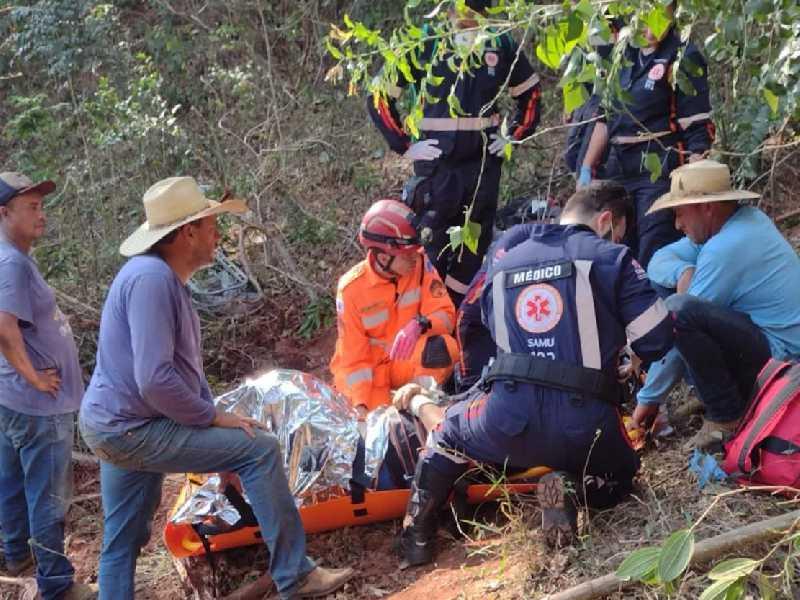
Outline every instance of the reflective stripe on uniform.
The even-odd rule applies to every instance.
[[[576,268],[576,302],[578,330],[584,367],[598,369],[602,368],[598,329],[594,301],[594,297],[590,280],[590,274],[592,266],[592,261],[584,260],[576,260],[574,264]]]
[[[509,91],[512,97],[517,97],[519,96],[539,83],[540,81],[538,74],[534,73],[525,81],[520,84],[515,86],[509,87]]]
[[[699,113],[694,115],[687,117],[678,118],[677,121],[681,129],[686,129],[692,124],[696,122],[703,121],[711,119],[711,113]]]
[[[444,282],[445,286],[459,294],[465,295],[469,291],[469,286],[457,280],[448,274],[445,278]]]
[[[506,302],[505,295],[505,272],[501,270],[494,275],[492,293],[495,330],[495,337],[496,345],[502,350],[506,352],[511,352],[509,333],[505,315]]]
[[[419,303],[420,299],[420,288],[414,288],[416,289],[409,290],[403,293],[398,297],[397,304],[398,308],[402,308],[411,304]]]
[[[353,386],[359,383],[366,381],[372,381],[373,377],[373,370],[370,368],[364,368],[352,372],[346,377],[345,381],[347,386]]]
[[[445,328],[448,332],[453,330],[453,324],[451,319],[449,315],[446,311],[442,310],[438,310],[428,315],[428,319],[438,319],[444,324]]]
[[[389,311],[385,309],[369,315],[362,316],[362,323],[365,328],[372,328],[382,324],[389,319]]]
[[[645,132],[632,136],[615,136],[611,138],[611,143],[619,145],[634,144],[656,140],[656,139],[670,135],[672,131],[664,131],[660,132]]]
[[[500,125],[500,118],[498,114],[488,117],[471,117],[441,118],[426,117],[420,120],[419,129],[425,131],[477,131]]]
[[[370,346],[377,346],[385,348],[388,344],[384,341],[380,339],[376,338],[368,337],[368,342]]]
[[[664,319],[668,317],[668,311],[660,297],[657,301],[626,326],[626,332],[629,345],[648,334],[652,330],[658,326]]]

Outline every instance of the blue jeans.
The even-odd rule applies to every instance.
[[[159,505],[164,474],[186,472],[209,473],[231,471],[238,474],[251,504],[270,554],[269,570],[282,598],[289,598],[293,590],[316,565],[306,556],[305,533],[285,476],[279,443],[275,436],[261,431],[252,439],[241,429],[185,427],[169,419],[158,419],[126,432],[110,433],[95,431],[80,423],[81,432],[85,441],[101,460],[101,487],[104,516],[104,536],[99,568],[100,600],[131,600],[134,596],[134,577],[136,558],[150,536],[153,516]]]
[[[763,332],[753,323],[748,315],[687,294],[676,294],[667,299],[666,307],[675,314],[675,346],[682,356],[706,410],[706,417],[713,422],[731,422],[741,417],[747,406],[757,375],[771,355],[769,344]]]
[[[51,416],[33,416],[19,413],[0,404],[0,522],[6,562],[21,562],[27,559],[32,549],[37,562],[36,575],[39,592],[44,600],[60,598],[73,583],[74,568],[64,554],[64,536],[65,518],[72,496],[72,466],[71,453],[74,429],[74,417],[73,413]]]

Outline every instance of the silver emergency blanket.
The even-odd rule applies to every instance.
[[[299,507],[331,496],[349,493],[349,485],[360,436],[356,413],[346,398],[312,375],[292,370],[274,370],[254,379],[245,381],[243,385],[215,399],[215,404],[228,412],[257,419],[278,437],[284,459],[284,465],[290,489]],[[233,525],[239,518],[239,513],[219,490],[219,479],[215,476],[210,478],[177,511],[171,520],[176,523],[212,522],[220,525]],[[365,476],[371,480],[376,477],[387,450],[389,441],[387,420],[395,408],[386,407],[370,412],[364,437],[367,443],[365,449]]]

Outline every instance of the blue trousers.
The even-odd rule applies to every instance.
[[[505,386],[500,382],[495,382],[491,394],[477,391],[465,400],[456,403],[447,408],[443,423],[432,434],[433,447],[427,449],[423,460],[429,460],[432,468],[446,475],[463,473],[465,459],[516,470],[537,466],[545,466],[570,473],[581,481],[585,475],[600,477],[607,483],[602,490],[587,491],[587,501],[599,509],[614,504],[630,491],[633,479],[639,467],[639,460],[626,437],[617,410],[603,401],[570,397],[562,392],[541,389],[527,384],[517,384],[514,394],[497,393],[496,388]]]
[[[59,599],[73,583],[74,568],[64,554],[64,538],[65,518],[72,496],[72,464],[71,453],[74,429],[74,417],[73,413],[51,416],[33,416],[20,413],[0,405],[0,522],[6,562],[21,562],[29,556],[32,548],[37,563],[36,576],[39,592],[44,600]]]
[[[134,574],[137,556],[150,537],[153,516],[159,504],[164,473],[185,472],[207,473],[231,471],[238,474],[256,517],[270,554],[269,570],[282,598],[290,598],[294,589],[316,565],[306,556],[305,535],[294,500],[288,488],[279,443],[274,435],[259,431],[252,439],[242,429],[184,427],[169,419],[159,419],[123,433],[98,432],[81,423],[81,432],[86,442],[101,460],[101,489],[105,523],[99,573],[100,600],[131,600],[134,596]]]

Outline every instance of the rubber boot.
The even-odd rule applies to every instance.
[[[435,470],[423,459],[418,464],[404,520],[399,542],[399,551],[407,566],[417,566],[432,562],[435,552],[435,541],[438,524],[438,514],[450,495],[454,480]]]

